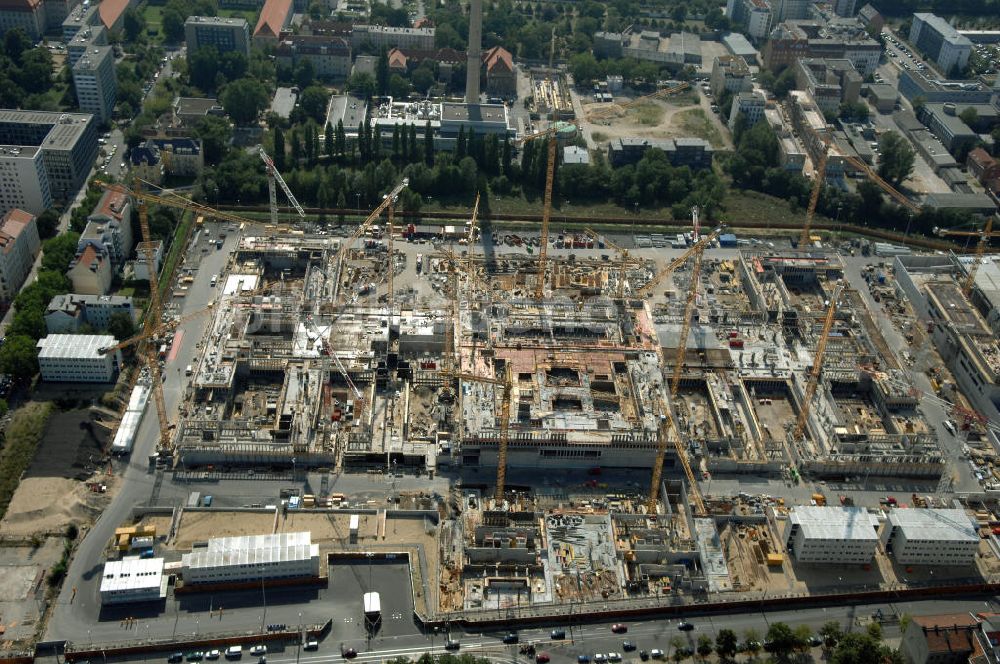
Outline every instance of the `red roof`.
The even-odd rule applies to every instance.
[[[76,260],[77,265],[82,265],[85,269],[89,269],[94,262],[102,260],[102,255],[97,251],[93,245],[88,243]]]
[[[416,20],[413,25],[414,28],[431,28],[435,27],[433,20],[428,17],[424,16]]]
[[[100,17],[106,29],[111,30],[112,28],[130,4],[129,0],[103,0],[98,7]]]
[[[388,65],[390,69],[406,69],[407,65],[407,57],[405,53],[398,48],[394,48],[387,53]]]
[[[100,200],[93,214],[103,215],[116,220],[121,221],[123,211],[128,201],[127,196],[123,192],[112,190],[107,190]]]
[[[31,213],[17,208],[14,208],[7,213],[0,222],[0,245],[6,254],[14,245],[14,241],[19,236],[26,226],[32,222],[35,218]]]
[[[970,151],[967,159],[978,164],[985,169],[995,164],[996,160],[987,152],[982,147],[977,147]]]
[[[512,54],[501,46],[495,46],[484,52],[483,59],[487,72],[493,72],[494,70],[505,71],[513,71]]]
[[[254,37],[270,37],[277,38],[283,28],[292,8],[292,0],[266,0],[261,12],[259,19],[254,32]]]

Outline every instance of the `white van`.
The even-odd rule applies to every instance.
[[[227,659],[238,659],[242,657],[242,647],[238,645],[234,645],[227,648],[224,654]]]
[[[218,275],[214,274],[211,279],[211,287],[215,287],[217,285],[218,281]]]
[[[186,366],[185,371],[185,375],[190,377],[193,373],[193,366],[189,364],[189,365]]]

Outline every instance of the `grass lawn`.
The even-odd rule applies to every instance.
[[[806,211],[802,208],[793,210],[786,200],[776,198],[759,192],[730,189],[723,201],[724,210],[720,215],[723,221],[738,221],[795,223],[804,224]],[[817,212],[815,221],[832,221]]]
[[[250,25],[251,29],[252,30],[256,24],[258,13],[251,10],[227,9],[219,9],[218,14],[221,17],[227,17],[245,18]]]
[[[677,113],[675,119],[679,127],[685,135],[693,135],[707,140],[713,147],[718,148],[724,147],[724,143],[721,135],[701,108],[690,109]]]
[[[15,411],[6,433],[5,445],[0,455],[0,517],[4,514],[19,483],[21,476],[32,460],[52,410],[52,403],[31,403],[27,404]]]
[[[159,5],[147,4],[143,7],[143,15],[147,25],[147,29],[156,31],[158,35],[162,35],[162,18],[163,6]]]
[[[626,116],[630,121],[646,126],[658,126],[662,121],[665,113],[664,109],[653,101],[644,101],[635,105],[628,109]]]

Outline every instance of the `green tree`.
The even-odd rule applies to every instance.
[[[188,54],[187,69],[190,83],[203,91],[209,92],[215,90],[216,78],[219,71],[220,57],[218,50],[215,46],[210,45],[201,47]]]
[[[37,229],[40,239],[44,240],[53,237],[58,229],[60,213],[54,208],[47,208],[36,220]]]
[[[11,375],[17,380],[30,380],[38,371],[36,340],[28,336],[8,334],[4,344],[0,349],[0,370]]]
[[[762,645],[760,641],[760,637],[756,630],[750,628],[744,631],[744,649],[751,657],[755,657],[760,652]]]
[[[145,19],[142,13],[136,7],[129,7],[125,12],[123,19],[123,26],[126,43],[133,43],[139,40],[145,30],[146,26]]]
[[[819,629],[819,635],[824,641],[824,647],[829,650],[834,648],[844,634],[838,621],[828,621]]]
[[[387,49],[382,49],[377,62],[375,79],[377,91],[379,95],[384,96],[390,93],[390,76]]]
[[[325,123],[326,119],[326,110],[330,94],[324,87],[317,85],[313,85],[304,89],[300,95],[298,102],[301,109],[308,117],[319,123]]]
[[[333,126],[328,120],[325,126],[324,152],[328,161],[332,163],[335,151],[335,143],[336,139]]]
[[[135,320],[128,313],[120,312],[112,315],[108,323],[107,332],[119,341],[123,341],[135,336],[136,332]]]
[[[910,175],[913,169],[915,160],[915,153],[908,141],[895,131],[889,131],[882,135],[879,144],[881,155],[879,163],[878,173],[881,177],[897,187]]]
[[[22,62],[22,57],[23,53],[32,48],[32,42],[23,28],[17,27],[11,29],[4,33],[4,53],[12,60],[15,65],[20,65]]]
[[[284,171],[286,166],[285,153],[285,141],[283,132],[279,126],[274,129],[274,138],[273,159],[276,169],[280,172]]]
[[[346,83],[346,89],[351,93],[366,99],[374,95],[376,90],[376,83],[374,78],[370,73],[354,71]]]
[[[250,77],[237,80],[227,85],[221,96],[220,102],[227,113],[238,126],[245,126],[253,123],[267,105],[269,97],[267,90],[261,82]]]
[[[903,659],[897,651],[887,646],[871,634],[852,632],[842,636],[832,653],[829,660],[831,664],[889,664],[902,663]]]
[[[962,110],[959,117],[963,122],[971,127],[975,127],[978,122],[978,113],[975,107],[970,106]]]
[[[706,635],[700,635],[697,640],[697,646],[696,651],[699,657],[702,661],[706,660],[708,656],[712,654],[713,650],[712,641],[710,637]]]
[[[347,206],[346,197],[344,189],[340,189],[338,195],[336,204],[337,208],[343,211]],[[342,211],[339,217],[339,223],[344,225],[345,221],[345,217]]]
[[[27,94],[47,92],[52,86],[52,78],[53,68],[52,57],[48,49],[41,47],[25,51],[22,55],[22,63],[15,75],[18,83]]]
[[[69,232],[47,240],[43,246],[43,256],[40,269],[61,273],[68,269],[69,263],[75,258],[79,237],[77,233]]]
[[[424,139],[424,161],[427,166],[433,166],[434,162],[434,152],[433,131],[429,121],[425,124]]]
[[[715,650],[722,662],[727,662],[732,661],[736,654],[738,649],[738,638],[735,632],[729,629],[720,629],[716,636],[715,643]]]
[[[336,129],[336,136],[335,151],[338,156],[343,157],[346,152],[346,134],[342,119],[339,119]]]
[[[184,23],[186,19],[186,12],[182,9],[178,8],[174,2],[168,2],[164,8],[162,14],[161,22],[164,40],[168,43],[181,43],[184,39]]]
[[[433,71],[429,67],[420,66],[411,74],[411,79],[414,89],[421,94],[426,94],[430,88],[434,85],[435,79]]]
[[[791,90],[795,89],[796,85],[796,80],[794,68],[788,67],[776,78],[772,90],[778,99],[784,99]]]
[[[672,652],[671,657],[674,662],[680,662],[687,659],[687,654],[684,640],[680,636],[675,636],[670,639],[670,644],[672,648]]]
[[[409,95],[410,89],[410,83],[404,78],[398,74],[392,74],[389,80],[389,88],[388,93],[395,99],[403,100]]]
[[[595,57],[590,53],[581,53],[571,57],[569,63],[569,68],[577,86],[589,86],[600,74],[601,68]]]
[[[313,84],[316,78],[315,69],[312,61],[306,58],[303,58],[296,64],[294,76],[296,84],[303,90]]]
[[[195,127],[195,135],[202,140],[205,162],[209,165],[220,164],[229,148],[232,137],[232,128],[228,120],[221,117],[209,115],[200,119]]]

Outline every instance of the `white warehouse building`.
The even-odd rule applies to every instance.
[[[117,561],[109,561],[105,563],[100,586],[100,596],[102,605],[157,601],[164,599],[167,592],[168,576],[164,576],[164,558],[141,559],[137,556],[129,556]]]
[[[869,513],[865,508],[832,506],[802,506],[789,511],[784,533],[785,548],[797,562],[805,563],[860,564],[871,563],[875,556],[879,540],[878,531],[879,522],[878,517]]]
[[[121,352],[101,353],[102,349],[114,346],[119,342],[111,335],[50,334],[37,342],[39,367],[42,379],[49,382],[66,382],[105,383],[113,381],[122,364]]]
[[[195,550],[182,556],[181,574],[186,584],[226,583],[260,580],[318,577],[320,572],[319,545],[311,543],[311,535],[308,531],[264,535],[227,537],[210,539],[207,548]]]
[[[891,554],[899,565],[922,565],[927,564],[965,566],[972,565],[981,541],[976,526],[964,509],[895,509],[890,512],[882,533],[881,539],[887,554]]]

